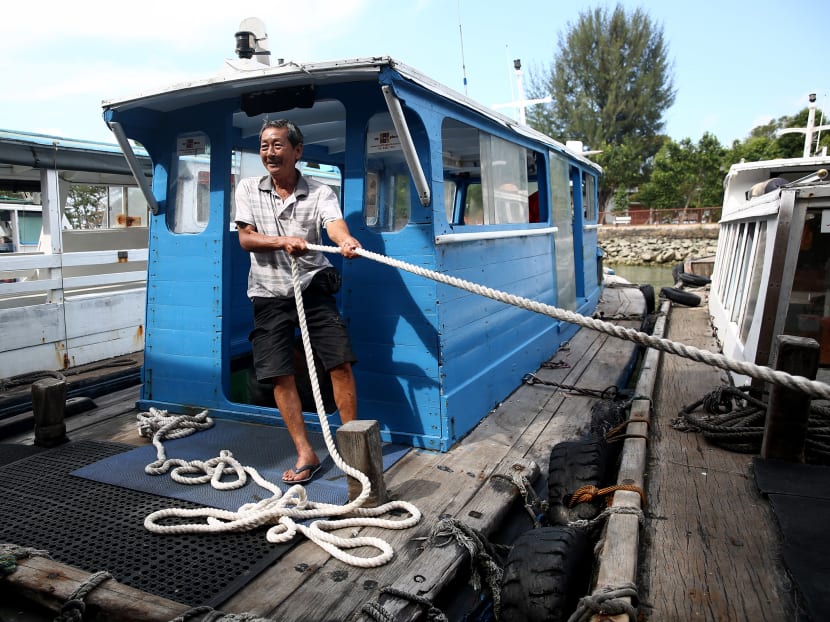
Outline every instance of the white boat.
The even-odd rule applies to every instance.
[[[820,345],[820,366],[830,366],[830,176],[830,158],[826,154],[810,155],[813,132],[830,126],[815,127],[812,122],[816,104],[812,100],[808,125],[805,134],[805,157],[742,163],[732,165],[725,180],[725,192],[718,247],[713,271],[709,305],[712,321],[724,354],[734,359],[769,366],[776,336],[783,334],[814,338]]]
[[[59,370],[142,351],[144,344],[144,330],[148,234],[146,202],[118,145],[4,130],[0,131],[0,196],[15,193],[15,198],[0,198],[0,227],[3,243],[0,247],[0,379],[43,370]],[[108,207],[101,228],[78,230],[70,229],[65,209],[72,184],[106,186]],[[150,159],[140,150],[135,161],[144,175],[150,176]],[[29,200],[20,200],[19,193],[25,193]]]

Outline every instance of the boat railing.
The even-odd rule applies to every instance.
[[[30,253],[3,254],[0,258],[0,309],[7,299],[23,295],[46,294],[49,300],[60,300],[64,292],[89,293],[105,288],[109,289],[115,286],[146,287],[148,248],[133,248],[133,249],[66,252],[58,254]]]

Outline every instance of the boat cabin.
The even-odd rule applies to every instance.
[[[601,292],[601,258],[597,243],[597,188],[601,169],[586,157],[441,85],[389,57],[376,57],[309,64],[285,62],[271,67],[250,59],[233,60],[216,76],[105,104],[103,114],[128,156],[134,140],[146,150],[153,162],[152,188],[146,188],[151,207],[144,370],[140,408],[156,407],[178,412],[208,408],[213,416],[279,423],[279,413],[249,375],[252,310],[246,294],[249,256],[239,245],[234,222],[234,187],[239,178],[266,174],[259,156],[259,132],[265,119],[289,118],[305,135],[303,172],[326,180],[337,190],[348,228],[367,250],[509,293],[586,314],[592,313]],[[446,451],[575,333],[577,327],[363,258],[348,260],[331,253],[328,257],[344,277],[338,301],[359,360],[355,366],[360,418],[379,420],[383,439]],[[310,413],[308,426],[319,428]]]
[[[773,365],[775,335],[786,334],[813,338],[820,343],[820,365],[830,367],[830,180],[827,175],[830,159],[827,155],[736,164],[732,166],[725,180],[725,196],[709,304],[714,327],[725,354],[736,359],[766,366]]]

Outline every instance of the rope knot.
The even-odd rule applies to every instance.
[[[578,504],[593,501],[595,498],[604,496],[619,490],[623,490],[638,493],[640,497],[642,506],[645,506],[646,499],[644,491],[639,486],[628,484],[621,484],[599,489],[595,486],[591,485],[582,486],[572,494],[568,504],[569,509]]]

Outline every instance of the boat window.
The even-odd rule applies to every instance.
[[[583,212],[584,222],[595,222],[597,218],[595,180],[594,176],[583,172],[582,178],[583,182],[582,190],[583,192]]]
[[[491,135],[480,133],[481,166],[482,176],[482,195],[485,224],[529,223],[528,181],[527,166],[527,150],[523,147]]]
[[[446,217],[448,222],[454,222],[454,216],[456,208],[456,203],[458,195],[458,188],[456,182],[451,180],[444,180],[444,201]]]
[[[190,234],[199,233],[205,229],[208,223],[210,208],[210,144],[208,136],[203,133],[191,133],[178,136],[176,143],[176,152],[174,160],[174,173],[171,177],[171,188],[170,195],[175,197],[173,208],[168,210],[168,227],[175,233]]]
[[[743,306],[747,289],[750,285],[750,281],[747,277],[752,264],[751,260],[755,245],[755,235],[756,223],[751,222],[746,225],[746,240],[744,246],[744,250],[740,259],[739,269],[739,273],[737,278],[736,295],[735,303],[732,310],[731,321],[737,322],[743,310]]]
[[[758,225],[758,233],[756,237],[752,271],[749,285],[746,308],[739,328],[741,342],[745,343],[748,337],[754,316],[760,289],[760,284],[763,271],[766,243],[766,221],[761,221]]]
[[[789,304],[786,317],[784,331],[787,334],[815,339],[820,345],[820,365],[825,366],[830,365],[830,234],[822,232],[827,230],[826,225],[822,228],[822,220],[830,221],[830,214],[823,215],[821,209],[808,209],[805,218],[805,222],[801,237]]]
[[[576,299],[575,262],[573,236],[573,211],[571,199],[571,184],[568,161],[551,151],[550,156],[550,175],[552,216],[553,224],[558,229],[554,235],[557,288],[557,306],[564,309],[571,310],[576,310]]]
[[[147,226],[148,205],[142,192],[139,188],[119,187],[109,187],[108,200],[109,222],[111,227],[118,227]]]
[[[411,206],[411,178],[399,139],[395,130],[391,117],[387,112],[373,116],[370,120],[367,129],[366,152],[366,169],[364,203],[364,220],[367,226],[384,231],[399,231],[409,222]]]
[[[734,309],[737,288],[741,279],[741,264],[744,259],[744,251],[746,243],[746,223],[740,223],[735,236],[735,244],[730,248],[735,248],[736,251],[731,258],[731,262],[726,289],[726,295],[724,299],[724,308],[730,311]]]

